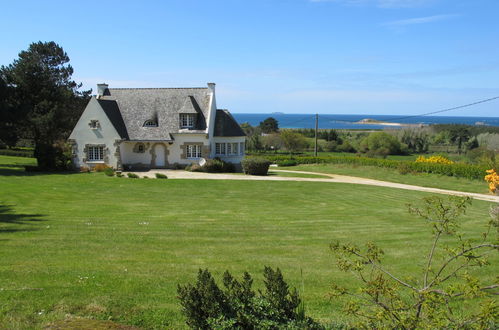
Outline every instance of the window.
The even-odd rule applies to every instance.
[[[89,127],[92,129],[96,129],[100,128],[100,125],[98,120],[91,120],[89,123]]]
[[[239,155],[240,153],[240,144],[238,143],[216,143],[215,146],[215,154],[218,155]]]
[[[104,147],[102,146],[88,146],[87,149],[87,157],[88,161],[102,161],[104,157]]]
[[[242,155],[244,154],[245,148],[244,142],[240,142],[239,154]]]
[[[195,122],[196,114],[180,114],[180,127],[183,128],[193,128],[195,124]]]
[[[158,127],[158,125],[156,121],[152,120],[149,120],[145,121],[143,126],[146,127]]]
[[[238,155],[238,150],[239,144],[237,143],[228,143],[228,147],[227,154],[232,155]]]
[[[215,151],[216,155],[225,155],[226,153],[226,143],[216,143],[215,146]]]
[[[198,158],[202,157],[201,152],[201,145],[186,145],[186,150],[187,158]]]

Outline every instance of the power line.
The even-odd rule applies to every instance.
[[[491,101],[497,99],[499,99],[499,96],[495,96],[497,97],[494,97],[482,100],[467,104],[454,107],[440,110],[426,113],[418,115],[414,115],[396,118],[391,118],[393,119],[385,120],[388,121],[401,120],[410,118],[419,117],[445,112],[458,109],[464,108],[483,103]]]

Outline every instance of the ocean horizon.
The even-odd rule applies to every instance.
[[[436,124],[459,124],[489,126],[499,126],[499,117],[469,116],[421,116],[399,115],[349,114],[318,114],[318,125],[320,129],[398,129],[405,126],[389,125],[392,124],[427,125]],[[231,113],[239,124],[247,122],[253,126],[257,126],[262,121],[269,117],[275,118],[278,122],[280,128],[315,128],[315,114],[289,114],[277,112],[278,113]],[[371,119],[388,124],[361,124],[357,122],[365,119]]]

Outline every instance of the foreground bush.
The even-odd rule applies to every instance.
[[[167,175],[160,173],[156,173],[155,176],[157,179],[166,179],[168,178]]]
[[[244,174],[257,175],[267,175],[269,167],[271,163],[270,161],[264,158],[256,157],[250,157],[243,159],[241,163],[243,170]]]
[[[241,281],[236,280],[227,270],[223,276],[223,288],[219,287],[208,270],[199,270],[196,284],[178,285],[177,291],[183,313],[186,318],[186,323],[193,329],[280,329],[284,328],[305,329],[321,329],[322,327],[311,319],[305,316],[304,309],[296,289],[290,290],[279,269],[274,270],[268,266],[264,268],[264,278],[265,289],[257,293],[252,288],[253,280],[249,273],[245,273]]]
[[[383,260],[384,251],[372,242],[367,242],[364,247],[348,243],[333,242],[330,247],[337,260],[337,266],[342,271],[355,274],[362,287],[353,290],[333,284],[331,295],[335,297],[349,297],[344,306],[345,312],[355,317],[359,322],[352,327],[364,329],[496,329],[499,315],[499,305],[494,297],[497,293],[498,283],[483,283],[480,268],[489,266],[491,261],[495,259],[499,250],[497,243],[497,230],[499,226],[499,206],[491,209],[491,218],[482,235],[472,239],[459,232],[459,216],[465,212],[472,199],[452,196],[445,199],[438,196],[423,198],[423,205],[418,207],[410,206],[409,211],[419,217],[427,224],[432,239],[428,247],[428,253],[421,256],[423,260],[406,260],[421,265],[421,271],[408,274],[397,274],[389,262]]]

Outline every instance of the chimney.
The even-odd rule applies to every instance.
[[[213,83],[207,83],[209,89],[214,93],[215,91],[215,85],[217,84]]]
[[[104,83],[100,83],[102,84],[97,84],[97,97],[99,98],[101,96],[105,95],[105,92],[108,87],[108,84]]]

